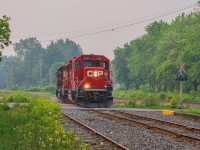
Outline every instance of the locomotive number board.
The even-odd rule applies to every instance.
[[[95,60],[102,60],[102,57],[96,57]]]
[[[92,59],[88,56],[84,56],[83,55],[82,60],[89,60]]]

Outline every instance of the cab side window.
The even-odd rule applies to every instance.
[[[80,62],[78,60],[76,63],[76,70],[80,70],[81,66]]]
[[[106,60],[104,63],[104,69],[108,70],[109,68],[109,64]]]

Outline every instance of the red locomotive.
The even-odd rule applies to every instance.
[[[56,73],[57,78],[56,95],[59,98],[64,102],[72,101],[74,103],[83,107],[108,107],[112,105],[113,104],[113,100],[112,93],[113,89],[111,73],[110,68],[110,60],[104,56],[102,55],[92,55],[94,54],[88,55],[85,54],[75,57],[68,62],[68,64],[65,64],[58,69]]]

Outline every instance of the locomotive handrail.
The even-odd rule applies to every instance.
[[[78,89],[83,82],[87,77],[84,78],[80,83],[81,84],[78,84],[79,80],[78,81],[78,77],[74,77],[77,79],[77,84],[75,84],[76,86],[76,90],[77,92],[76,93],[78,98]]]

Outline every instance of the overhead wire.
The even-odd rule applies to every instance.
[[[173,14],[178,12],[184,10],[188,9],[194,6],[195,5],[197,4],[193,4],[193,5],[188,6],[180,9],[178,10],[173,11],[168,13],[157,16],[151,18],[136,22],[127,24],[125,25],[120,26],[112,28],[107,29],[94,32],[82,34],[73,36],[69,36],[64,38],[58,38],[60,39],[56,38],[56,39],[45,40],[39,41],[42,43],[43,42],[56,41],[54,40],[64,39],[69,38],[67,39],[81,37],[86,36],[98,34],[106,32],[114,31],[119,29],[124,28],[138,24],[153,20],[161,17]]]
[[[174,9],[171,11],[167,13],[165,13],[161,15],[160,14],[162,13],[160,13],[156,16],[157,15],[152,15],[155,16],[155,17],[149,16],[141,18],[134,20],[132,20],[124,22],[114,24],[110,25],[103,26],[90,28],[83,29],[72,31],[59,33],[55,33],[43,35],[40,34],[36,35],[31,35],[34,36],[41,36],[56,35],[60,35],[68,33],[75,33],[85,31],[96,29],[98,29],[120,25],[122,26],[120,26],[102,30],[88,33],[76,35],[74,36],[70,36],[63,38],[58,38],[60,39],[73,38],[81,37],[86,36],[98,34],[106,32],[108,32],[116,30],[127,27],[131,26],[145,22],[149,21],[165,16],[178,12],[184,10],[188,9],[192,7],[197,4],[191,4],[193,5],[188,5],[180,8]],[[46,42],[58,40],[58,39],[57,37],[56,39],[42,40],[39,42]],[[139,20],[142,20],[140,19],[145,19],[145,20],[140,21],[132,23],[129,22],[131,22]],[[124,23],[129,23],[125,25],[121,25],[121,24],[126,24]],[[150,19],[147,19],[145,18],[149,18]],[[12,37],[17,37],[15,36],[14,36]],[[148,17],[152,17],[150,18]]]

